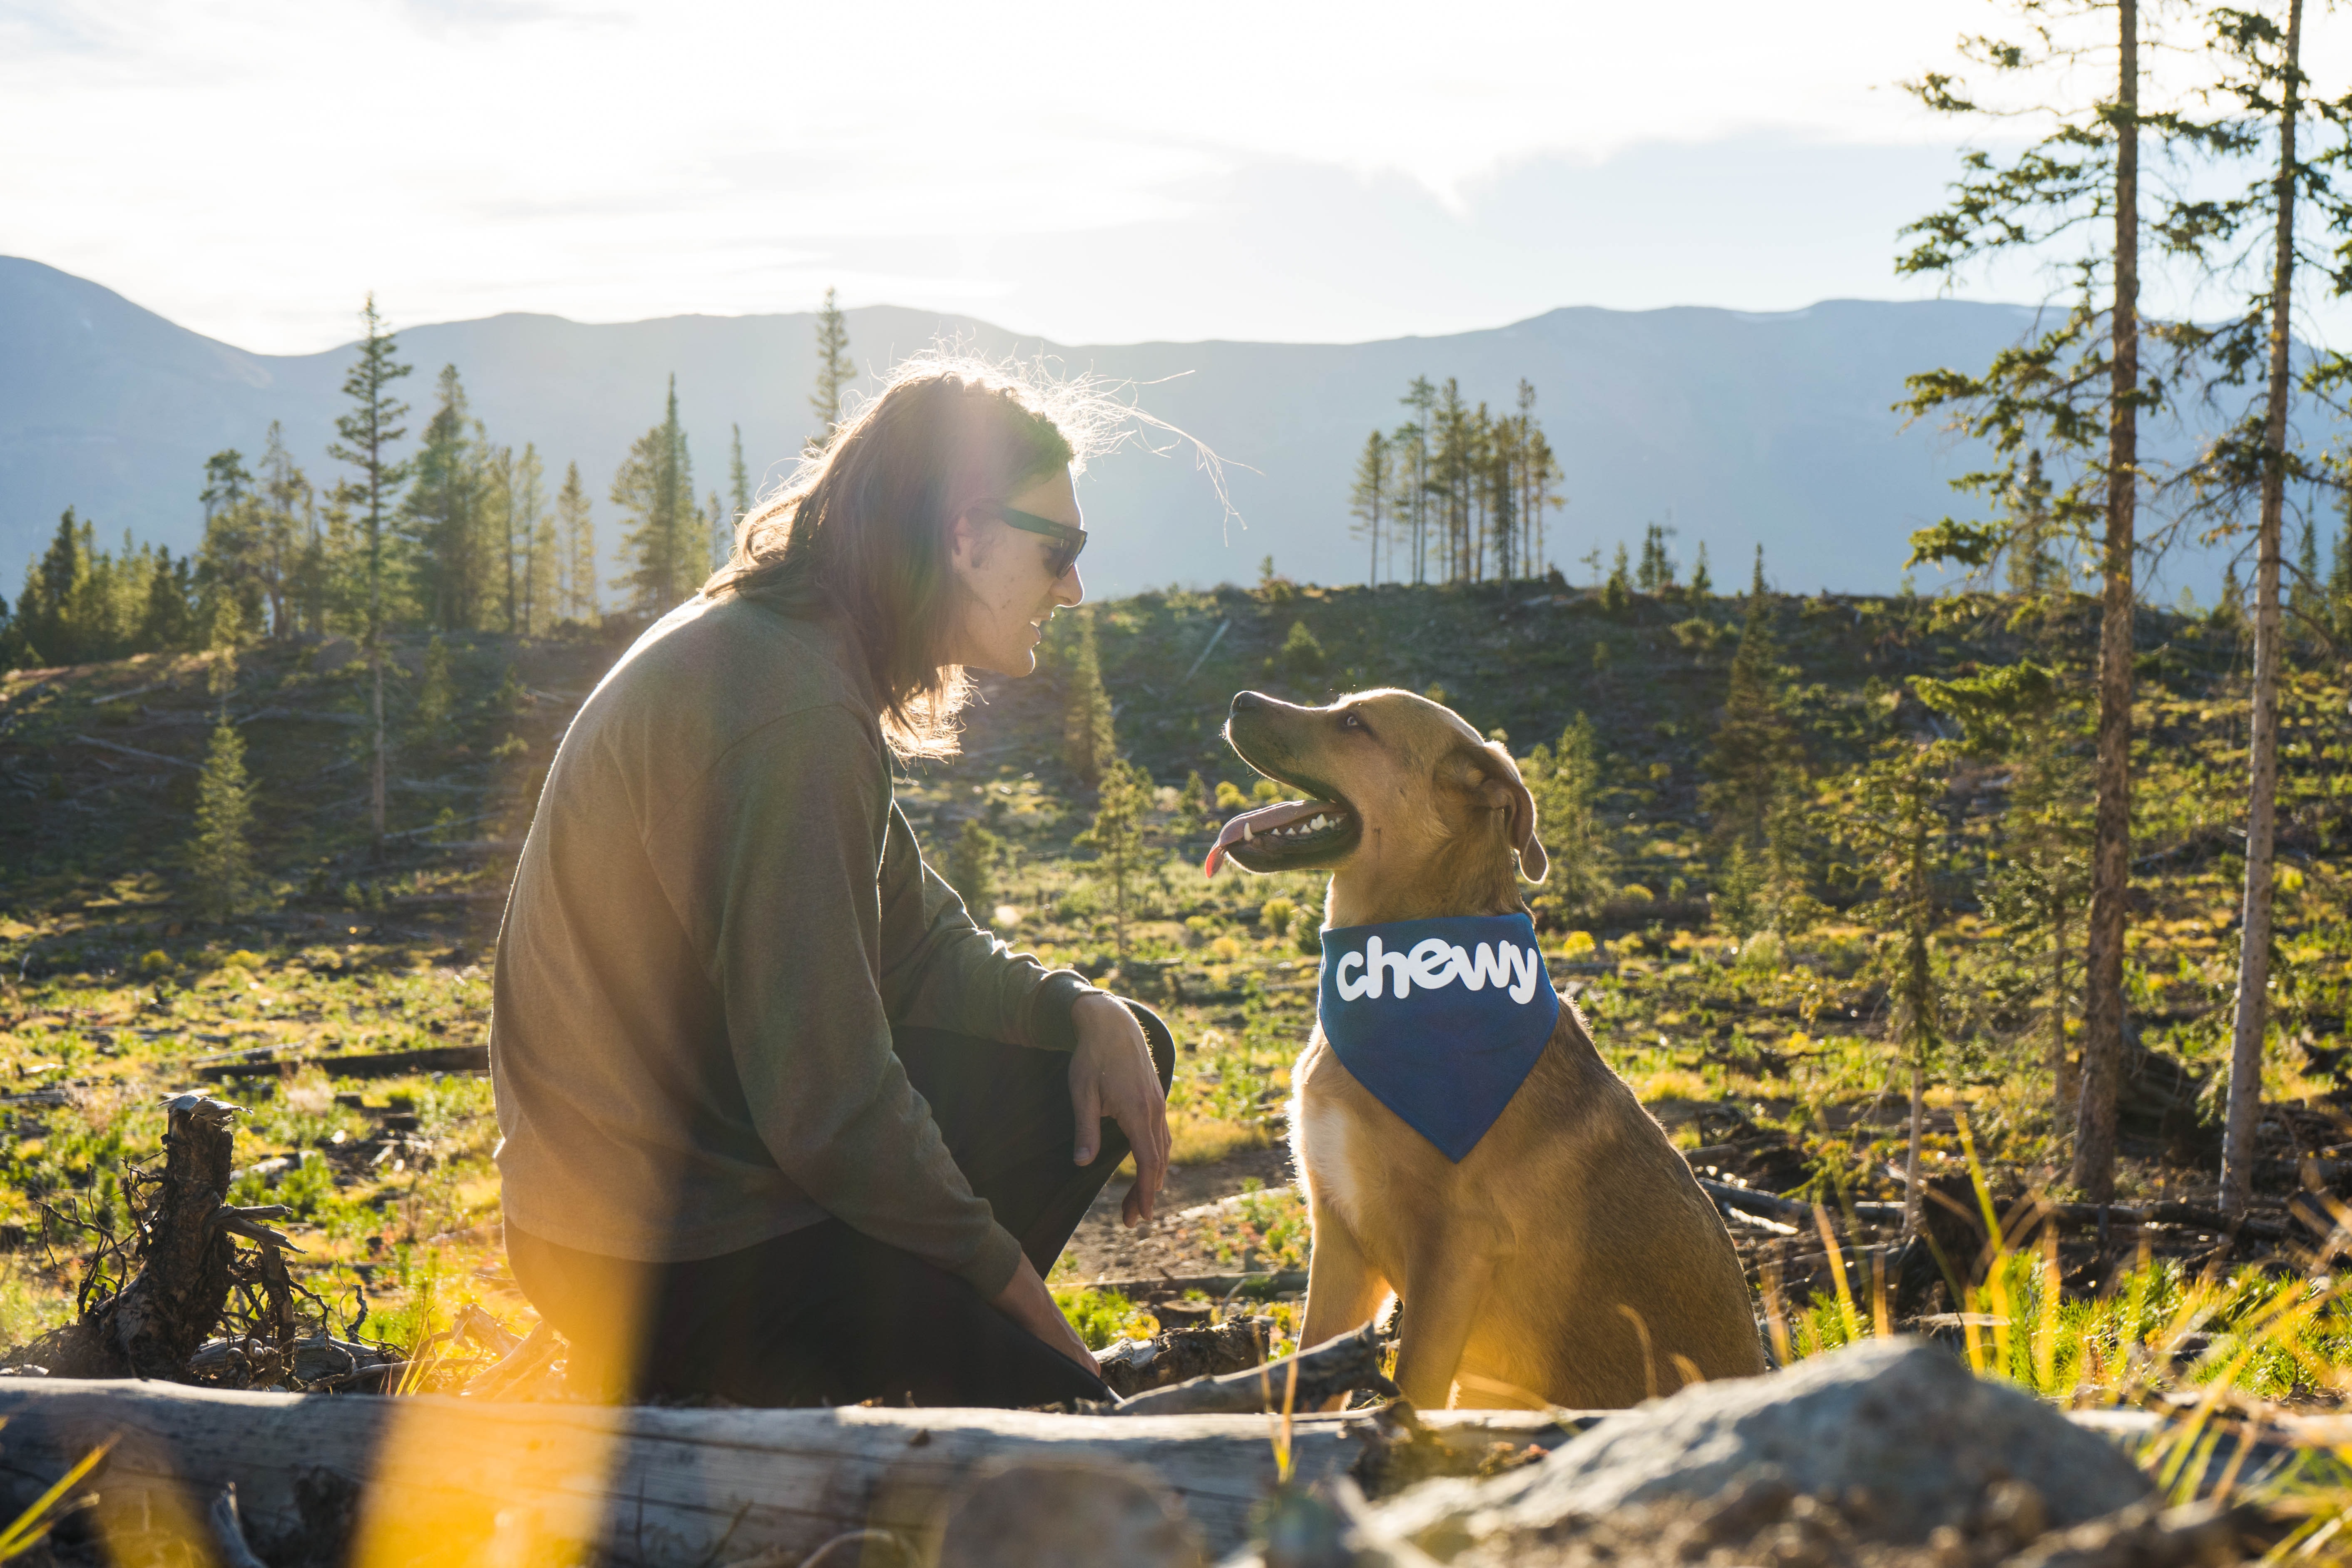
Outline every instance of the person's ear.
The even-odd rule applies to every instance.
[[[986,532],[982,521],[968,510],[959,514],[950,521],[948,531],[951,563],[959,571],[977,569],[984,564]]]

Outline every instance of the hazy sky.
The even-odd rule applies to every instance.
[[[0,248],[94,279],[187,325],[253,350],[302,352],[341,342],[368,288],[397,324],[530,310],[592,321],[808,310],[830,283],[848,304],[889,302],[958,310],[1073,342],[1215,337],[1348,341],[1498,324],[1564,304],[1790,309],[1825,297],[1916,298],[1934,287],[1894,275],[1895,228],[1935,205],[1955,163],[1955,129],[1917,111],[1895,82],[1951,63],[1955,37],[1999,22],[1985,0],[1804,0],[1799,4],[1342,5],[1202,0],[1177,8],[1055,4],[636,5],[627,0],[0,0]],[[2032,299],[2041,288],[2024,272],[1970,282],[1972,297]],[[2348,24],[2319,20],[2315,45],[2323,69]]]

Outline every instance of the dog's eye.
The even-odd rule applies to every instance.
[[[1362,731],[1365,727],[1360,719],[1356,713],[1349,711],[1342,714],[1339,721],[1343,727]]]

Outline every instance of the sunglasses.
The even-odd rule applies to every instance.
[[[992,509],[1009,527],[1045,537],[1056,546],[1047,561],[1053,575],[1056,580],[1070,571],[1087,542],[1088,535],[1086,529],[1046,519],[1028,512],[1000,505]]]

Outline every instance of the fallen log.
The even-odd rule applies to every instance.
[[[194,1069],[193,1077],[216,1082],[232,1079],[263,1077],[315,1064],[331,1077],[360,1079],[395,1077],[432,1071],[481,1073],[489,1070],[487,1045],[429,1047],[383,1053],[361,1053],[257,1060],[246,1059],[205,1065]]]
[[[1811,1226],[1816,1205],[1759,1192],[1705,1177],[1697,1177],[1698,1184],[1718,1207],[1802,1226]],[[1871,1224],[1895,1225],[1902,1223],[1904,1205],[1889,1203],[1857,1201],[1848,1205],[1856,1218]],[[1833,1215],[1843,1211],[1832,1209]]]
[[[1381,1372],[1385,1344],[1373,1323],[1328,1341],[1303,1352],[1247,1370],[1201,1377],[1137,1394],[1106,1413],[1122,1417],[1181,1415],[1264,1413],[1279,1409],[1314,1410],[1334,1397],[1366,1390],[1391,1398],[1397,1391]]]
[[[1214,1561],[1245,1542],[1250,1516],[1276,1479],[1265,1415],[1141,1415],[1126,1419],[961,1409],[716,1410],[513,1403],[457,1398],[254,1394],[158,1384],[0,1377],[0,1517],[10,1517],[110,1436],[116,1445],[78,1491],[98,1495],[94,1529],[103,1535],[112,1518],[205,1520],[215,1500],[233,1482],[243,1536],[264,1559],[438,1563],[537,1560],[558,1550],[590,1546],[653,1568],[761,1559],[794,1563],[845,1534],[876,1528],[920,1541],[977,1477],[1012,1463],[1082,1461],[1137,1466],[1175,1495]],[[1550,1447],[1573,1431],[1536,1412],[1437,1412],[1421,1417],[1416,1430],[1380,1411],[1297,1417],[1291,1441],[1295,1479],[1304,1486],[1379,1464],[1400,1442],[1441,1442],[1474,1467],[1496,1442]]]

